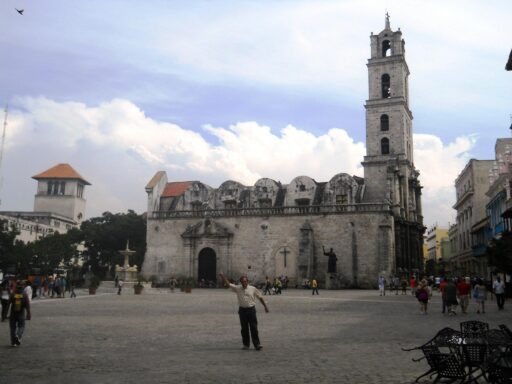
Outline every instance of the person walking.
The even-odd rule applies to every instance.
[[[485,314],[485,302],[487,298],[487,291],[484,283],[482,279],[478,278],[476,282],[476,284],[473,291],[473,296],[476,302],[477,306],[477,314],[481,314],[479,313]]]
[[[1,321],[4,322],[8,317],[8,312],[10,296],[10,291],[9,284],[7,280],[5,280],[1,283],[0,288],[0,292],[1,308],[2,306],[1,313]]]
[[[457,288],[454,279],[449,279],[445,287],[446,304],[448,312],[448,315],[455,315],[457,314],[455,310],[458,304],[457,297]]]
[[[122,289],[124,283],[122,279],[119,279],[118,282],[118,290],[117,294],[120,295],[121,295]]]
[[[424,282],[420,282],[420,283],[417,288],[416,293],[417,300],[419,301],[420,305],[420,312],[425,315],[428,314],[428,305],[429,295],[427,287],[427,284]]]
[[[416,291],[417,281],[415,277],[413,275],[410,280],[411,294],[414,296],[416,296]]]
[[[401,282],[402,291],[402,295],[406,295],[407,293],[407,285],[408,285],[407,281],[405,277],[402,277]]]
[[[311,282],[312,294],[313,296],[315,293],[315,291],[317,295],[319,295],[318,288],[318,283],[316,279],[317,278],[313,278]]]
[[[385,296],[385,290],[386,280],[383,276],[379,276],[378,281],[378,285],[380,296]]]
[[[9,318],[10,330],[11,346],[14,347],[19,346],[25,329],[25,320],[31,320],[30,302],[26,293],[24,293],[24,288],[23,284],[20,280],[16,285],[15,292],[11,294],[9,303],[10,307],[10,320]]]
[[[76,298],[75,287],[75,283],[73,279],[70,284],[70,298]]]
[[[441,294],[442,304],[442,313],[445,314],[447,306],[446,303],[446,294],[445,290],[447,283],[447,279],[443,277],[440,282],[439,286],[439,290]]]
[[[267,314],[269,311],[262,294],[256,287],[249,285],[248,279],[245,275],[240,278],[240,285],[231,284],[227,279],[222,272],[219,275],[224,285],[229,287],[237,296],[239,306],[239,310],[238,312],[240,321],[243,346],[244,351],[250,349],[250,340],[252,340],[255,350],[261,350],[262,346],[260,342],[257,324],[257,319],[255,306],[257,298],[260,301],[264,308]]]
[[[272,287],[272,283],[269,278],[270,277],[266,276],[266,280],[265,285],[264,295],[267,295],[267,292],[270,296],[272,293],[271,289]]]
[[[498,310],[503,310],[504,308],[505,296],[505,285],[499,276],[498,276],[494,282],[493,285],[493,290],[496,297],[497,305],[498,306]]]
[[[457,287],[457,289],[459,301],[461,307],[462,313],[466,314],[467,313],[467,309],[469,305],[469,298],[471,290],[470,279],[469,277],[464,278],[466,279],[462,279],[458,282]]]

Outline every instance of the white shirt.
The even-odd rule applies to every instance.
[[[497,280],[496,280],[493,285],[494,291],[495,289],[495,294],[501,294],[505,293],[505,287],[503,281],[498,282]]]
[[[28,285],[25,287],[23,292],[27,295],[29,302],[31,301],[32,297],[32,290],[31,286]]]
[[[229,284],[230,289],[237,294],[238,302],[240,307],[247,308],[254,307],[256,303],[256,299],[262,299],[262,293],[255,287],[250,285],[249,284],[245,290],[242,285]]]

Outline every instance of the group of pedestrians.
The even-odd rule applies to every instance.
[[[276,277],[276,278],[272,280],[267,276],[266,277],[264,288],[264,295],[278,295],[282,294],[282,289],[287,287],[288,282],[288,278],[286,276]]]
[[[462,314],[467,314],[469,309],[470,300],[473,299],[475,303],[475,309],[477,314],[485,314],[486,309],[485,304],[488,298],[488,290],[482,278],[477,278],[472,281],[469,277],[463,278],[442,278],[439,287],[442,299],[442,314],[456,315],[458,305]],[[500,276],[498,276],[492,285],[492,292],[496,297],[498,308],[500,310],[504,309],[505,293],[505,286]]]

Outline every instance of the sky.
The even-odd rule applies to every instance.
[[[0,3],[0,105],[9,105],[5,140],[0,168],[0,210],[32,210],[37,183],[31,177],[59,163],[70,163],[91,185],[86,188],[86,217],[96,217],[105,212],[146,211],[147,198],[144,187],[157,171],[166,171],[169,181],[199,180],[215,188],[230,178],[250,186],[263,176],[288,184],[295,176],[306,175],[323,182],[340,172],[363,176],[361,162],[365,154],[365,102],[368,97],[368,74],[366,64],[370,54],[370,34],[384,30],[385,12],[389,12],[392,30],[402,30],[409,69],[410,107],[413,113],[414,163],[422,181],[424,224],[445,227],[454,222],[455,180],[470,158],[493,159],[496,138],[510,136],[512,73],[503,70],[512,46],[509,36],[512,1],[381,0],[181,1],[121,1],[5,0]],[[22,16],[14,9],[24,9]]]

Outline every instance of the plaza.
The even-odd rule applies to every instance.
[[[402,351],[401,347],[415,346],[428,340],[441,328],[447,326],[458,329],[460,321],[476,319],[487,321],[492,327],[509,322],[508,310],[498,312],[495,301],[488,300],[486,315],[477,315],[472,302],[469,315],[442,316],[439,293],[434,293],[428,315],[420,315],[418,301],[410,295],[389,293],[380,298],[377,290],[320,290],[320,296],[312,296],[310,290],[294,289],[284,290],[282,295],[264,296],[271,313],[265,314],[261,305],[257,306],[260,336],[263,346],[262,351],[242,350],[236,295],[225,289],[195,289],[189,294],[175,290],[146,288],[142,295],[134,295],[130,287],[123,288],[122,296],[117,295],[113,285],[103,284],[95,296],[79,289],[76,299],[35,299],[32,303],[32,320],[28,321],[21,347],[12,348],[9,344],[9,322],[0,323],[2,335],[0,367],[0,383],[206,383],[410,383],[428,368],[426,362],[414,363],[410,357],[420,357],[419,353]]]

